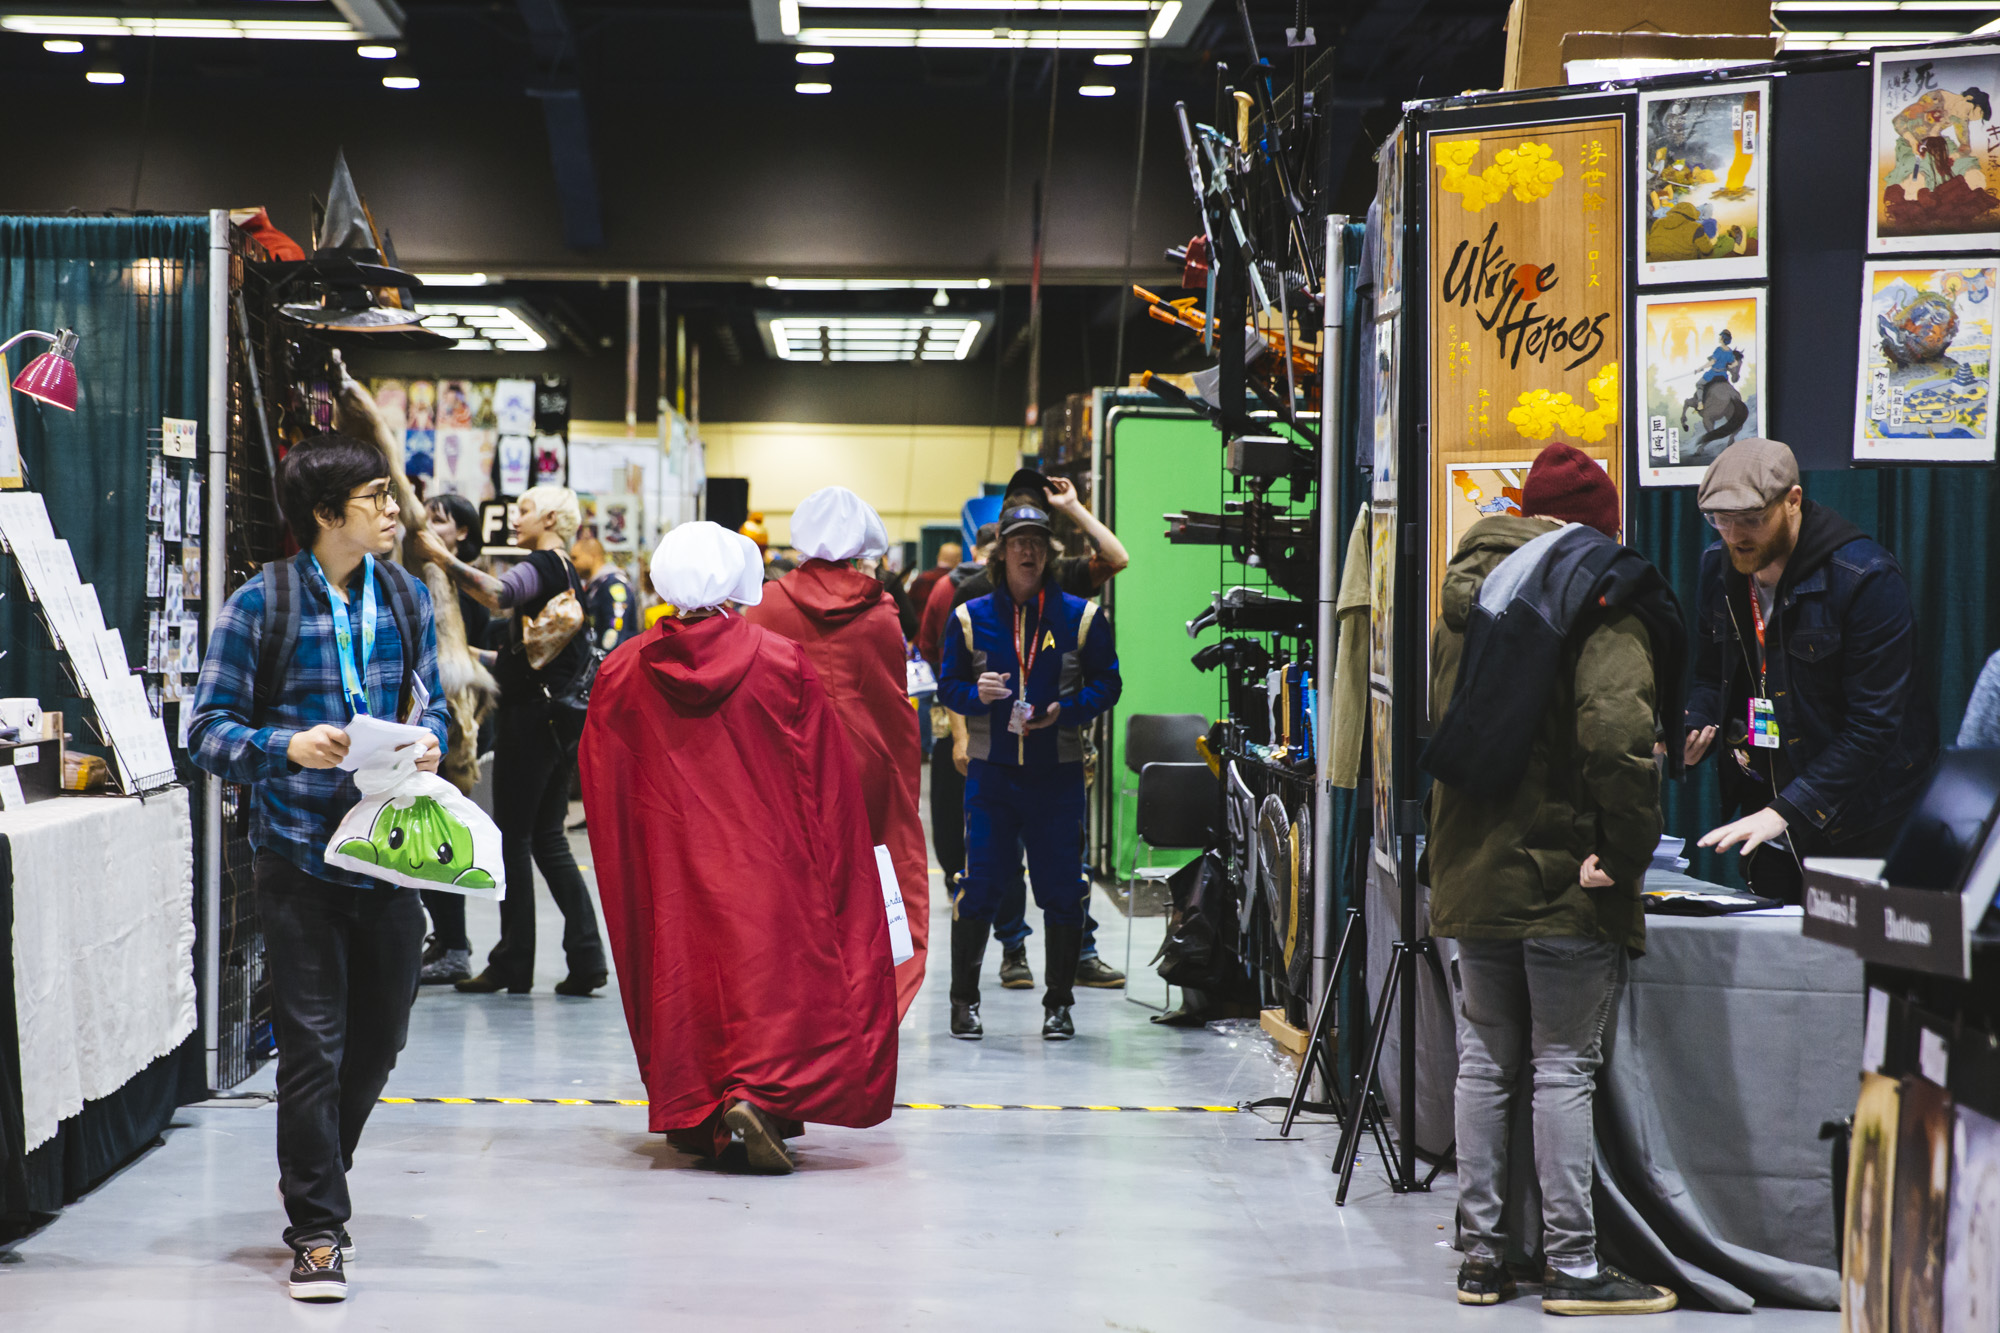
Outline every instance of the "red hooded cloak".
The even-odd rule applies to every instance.
[[[719,1114],[738,1098],[782,1119],[866,1128],[891,1113],[897,1062],[895,994],[886,916],[850,744],[803,649],[731,614],[688,623],[669,618],[620,647],[604,662],[594,686],[579,755],[592,855],[630,1032],[650,1101],[649,1126],[698,1151],[719,1153],[729,1138]]]
[[[764,589],[763,602],[744,611],[745,618],[801,645],[824,685],[851,743],[865,801],[872,843],[889,849],[911,929],[915,955],[897,968],[898,1020],[908,1012],[925,976],[929,920],[928,859],[919,810],[923,756],[916,717],[907,692],[907,650],[894,604],[875,579],[844,564],[813,559]]]

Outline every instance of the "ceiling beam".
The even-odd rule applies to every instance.
[[[526,92],[541,102],[561,214],[565,246],[575,250],[601,249],[605,243],[601,202],[587,117],[578,75],[574,32],[560,0],[516,0],[541,76]]]

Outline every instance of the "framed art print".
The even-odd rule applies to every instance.
[[[1995,458],[1993,319],[2000,264],[1918,260],[1868,262],[1864,267],[1862,323],[1854,443],[1854,462],[1992,462]]]
[[[1635,384],[1639,413],[1640,482],[1647,486],[1698,485],[1708,465],[1739,440],[1768,436],[1765,341],[1766,291],[1757,287],[1641,295],[1638,304],[1638,373]]]
[[[1769,145],[1770,83],[1761,81],[1643,94],[1639,98],[1637,194],[1635,251],[1641,285],[1765,278],[1768,205],[1766,167]]]
[[[2000,240],[2000,126],[1994,123],[1993,98],[2000,95],[2000,46],[1977,46],[1914,54],[1880,51],[1874,56],[1869,251],[1876,254],[1993,249]]]

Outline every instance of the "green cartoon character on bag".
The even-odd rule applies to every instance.
[[[383,804],[368,838],[350,838],[338,845],[338,853],[410,876],[465,888],[490,889],[497,884],[489,872],[472,866],[473,842],[471,831],[434,799],[419,795],[405,802],[393,800]]]

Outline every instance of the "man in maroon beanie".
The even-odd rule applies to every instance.
[[[1620,499],[1602,467],[1576,447],[1556,442],[1541,452],[1522,489],[1522,515],[1489,516],[1469,528],[1447,568],[1433,649],[1432,698],[1450,702],[1420,763],[1438,779],[1429,801],[1429,837],[1419,874],[1430,883],[1430,932],[1454,942],[1458,1062],[1455,1107],[1459,1183],[1460,1303],[1493,1305],[1515,1294],[1504,1261],[1510,1099],[1523,1063],[1533,1068],[1533,1162],[1542,1198],[1543,1310],[1561,1314],[1644,1314],[1674,1308],[1675,1294],[1630,1278],[1598,1260],[1592,1210],[1592,1101],[1607,1014],[1645,935],[1639,895],[1661,828],[1655,745],[1663,717],[1677,720],[1684,631],[1672,592],[1645,558],[1618,543]]]

